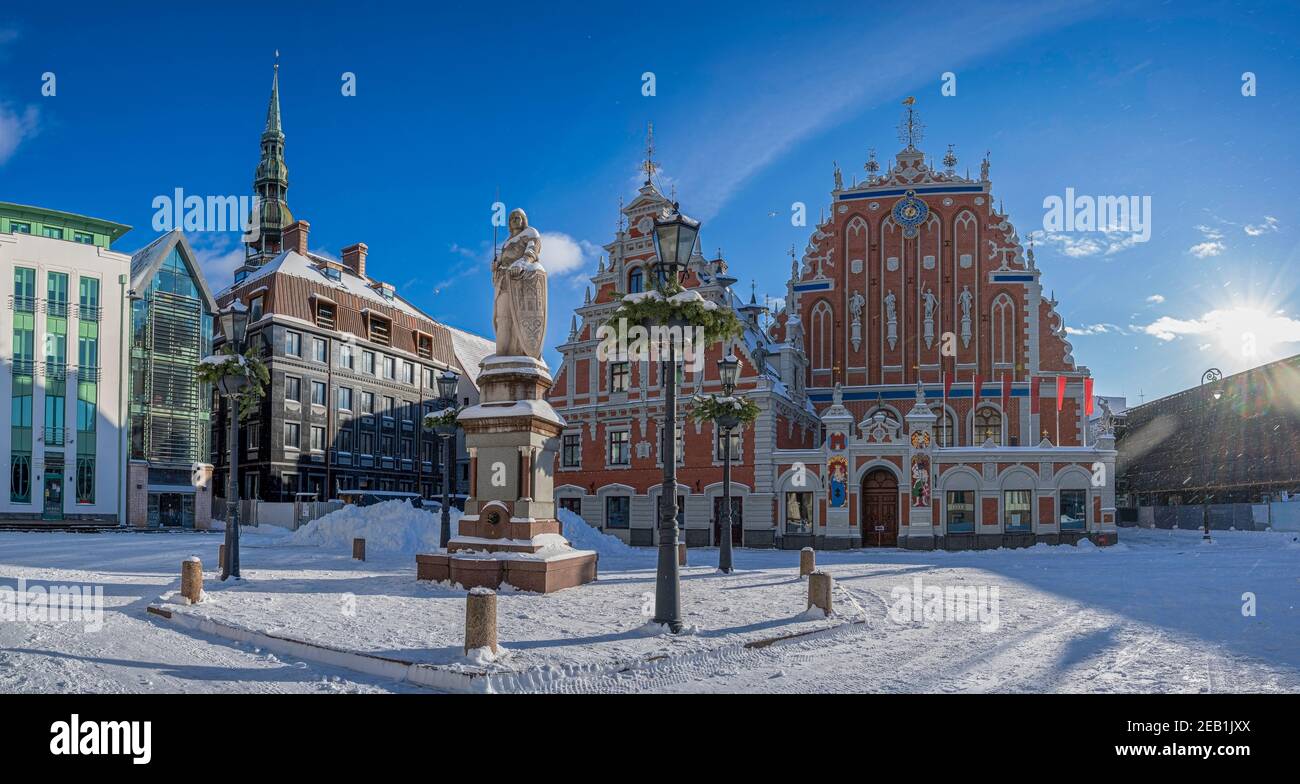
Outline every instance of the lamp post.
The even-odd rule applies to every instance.
[[[1203,543],[1211,543],[1209,503],[1207,495],[1210,481],[1208,459],[1208,444],[1201,451],[1201,458],[1203,481],[1201,495],[1203,510]],[[1221,384],[1222,372],[1216,368],[1210,368],[1203,374],[1200,386],[1211,385],[1211,396],[1216,403],[1221,398],[1223,393]],[[1204,424],[1208,425],[1208,410],[1210,406],[1206,397],[1202,394],[1202,403],[1205,414]],[[1207,425],[1202,431],[1209,435],[1209,440],[1216,436]]]
[[[443,493],[441,515],[440,546],[443,550],[447,549],[451,537],[450,526],[451,485],[454,475],[454,438],[458,425],[453,422],[435,425],[435,431],[443,442],[444,456],[442,477]],[[440,400],[444,411],[455,406],[458,381],[458,375],[449,369],[438,377],[437,383]]]
[[[740,421],[735,413],[721,415],[716,419],[716,423],[723,433],[724,453],[723,470],[723,499],[720,517],[720,534],[719,571],[729,575],[732,571],[732,504],[730,493],[731,463],[731,433]],[[719,374],[724,398],[731,398],[734,392],[739,372],[739,361],[731,351],[718,361]]]
[[[225,534],[226,559],[222,566],[221,581],[232,577],[240,579],[239,556],[239,487],[237,474],[239,449],[239,395],[248,384],[248,378],[243,374],[222,376],[218,383],[220,392],[226,396],[229,426],[226,529]],[[235,298],[227,307],[219,311],[219,319],[223,333],[232,354],[242,354],[249,320],[248,310],[239,299]]]
[[[661,453],[664,474],[660,501],[659,540],[654,622],[668,627],[675,634],[683,627],[680,608],[680,572],[678,562],[676,455],[676,429],[677,417],[676,392],[677,346],[671,342],[668,349],[669,359],[661,363],[661,380],[664,391],[664,412],[661,421]],[[666,211],[655,221],[654,236],[656,259],[654,264],[655,282],[660,294],[666,297],[678,292],[698,236],[699,222],[682,215],[674,202],[671,211]],[[682,323],[669,323],[670,334],[681,331]]]

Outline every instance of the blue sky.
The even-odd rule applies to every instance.
[[[1056,291],[1079,362],[1093,369],[1099,394],[1156,397],[1192,385],[1212,364],[1230,372],[1300,351],[1297,155],[1300,13],[1294,4],[844,4],[527,4],[497,3],[482,7],[282,3],[194,7],[60,3],[57,15],[29,3],[0,22],[0,198],[118,220],[137,227],[118,244],[129,252],[152,240],[153,197],[180,189],[199,196],[249,193],[276,49],[281,51],[281,90],[292,211],[312,224],[311,248],[332,253],[359,240],[370,246],[368,269],[440,320],[484,334],[490,327],[491,202],[524,207],[547,239],[544,259],[552,267],[550,345],[560,343],[600,249],[616,228],[618,199],[635,194],[647,120],[654,120],[661,182],[674,185],[684,210],[704,220],[703,247],[723,250],[744,292],[783,294],[791,243],[803,249],[810,229],[790,225],[790,204],[802,200],[814,217],[828,202],[834,160],[851,180],[874,146],[883,162],[896,152],[900,99],[913,94],[928,130],[922,147],[937,159],[954,143],[962,172],[991,150],[993,187],[1022,235],[1042,229],[1044,197],[1065,193],[1151,196],[1152,238],[1141,244],[1097,233],[1044,236],[1036,253],[1046,287]],[[216,288],[224,287],[239,251],[234,234],[196,237]],[[957,95],[941,97],[941,73],[956,73]],[[342,73],[356,73],[357,96],[342,96]],[[1256,74],[1257,96],[1240,94],[1246,71]],[[56,96],[40,94],[45,72],[56,74]],[[643,97],[641,75],[656,75],[656,96]]]

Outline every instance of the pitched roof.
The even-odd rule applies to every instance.
[[[131,274],[131,289],[140,293],[149,285],[158,269],[173,249],[178,249],[182,258],[185,262],[207,308],[212,311],[217,310],[216,301],[197,263],[197,258],[187,239],[181,230],[177,229],[162,235],[132,255],[130,268]]]
[[[495,353],[496,347],[495,342],[479,336],[451,327],[447,327],[451,335],[454,352],[465,376],[478,388],[477,380],[481,370],[481,362],[487,357]]]

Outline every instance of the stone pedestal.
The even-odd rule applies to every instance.
[[[936,533],[939,529],[934,518],[934,466],[932,460],[934,445],[934,425],[937,419],[926,403],[924,390],[918,385],[916,402],[913,408],[905,417],[908,433],[909,447],[906,478],[909,486],[905,497],[908,508],[905,515],[906,525],[906,536],[900,538],[900,545],[908,549],[934,550]]]
[[[467,588],[481,587],[494,588],[507,584],[526,591],[548,592],[581,585],[597,578],[597,553],[573,549],[561,534],[561,525],[555,514],[553,466],[559,435],[565,423],[544,398],[553,381],[544,362],[528,357],[502,357],[494,355],[483,360],[479,383],[482,403],[464,410],[458,419],[464,431],[470,459],[470,492],[457,534],[449,543],[447,553],[417,555],[417,579],[455,582]]]

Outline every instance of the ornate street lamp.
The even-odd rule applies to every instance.
[[[664,413],[660,423],[661,433],[661,454],[664,472],[660,501],[659,542],[654,622],[668,626],[673,633],[679,632],[683,626],[680,607],[680,575],[678,555],[676,457],[676,424],[677,346],[670,343],[668,360],[661,363],[660,376],[664,391]],[[653,268],[657,290],[663,296],[668,298],[679,291],[698,236],[700,223],[682,215],[675,204],[655,221],[654,236],[656,259]],[[664,325],[680,330],[685,324]]]
[[[722,431],[724,448],[723,479],[723,498],[720,516],[719,570],[728,575],[732,572],[732,502],[730,493],[732,432],[739,423],[739,416],[730,413],[719,416],[716,420],[716,426]],[[734,393],[739,373],[739,360],[730,351],[727,356],[720,359],[717,364],[724,398],[731,398]]]
[[[218,383],[219,391],[227,397],[227,412],[230,423],[229,427],[227,496],[227,517],[225,534],[226,558],[222,566],[221,581],[231,577],[240,578],[239,535],[239,516],[240,490],[237,476],[239,448],[239,395],[250,382],[244,374],[224,375]],[[236,297],[227,307],[219,311],[219,322],[232,354],[238,355],[243,353],[249,318],[248,308]]]
[[[1207,442],[1201,452],[1203,483],[1201,494],[1203,510],[1203,543],[1211,543],[1210,514],[1208,500],[1208,493],[1210,478],[1208,459],[1210,443],[1217,435],[1208,425],[1208,413],[1210,406],[1208,398],[1202,394],[1203,412],[1203,432],[1208,434]],[[1203,374],[1200,386],[1211,385],[1210,395],[1216,403],[1223,396],[1222,383],[1223,371],[1212,367]]]
[[[435,425],[437,436],[442,439],[444,448],[443,493],[441,516],[440,545],[443,550],[447,549],[450,538],[450,521],[451,487],[454,476],[454,437],[459,426],[454,422]],[[449,369],[438,377],[437,384],[442,411],[455,407],[458,383],[458,375]]]

